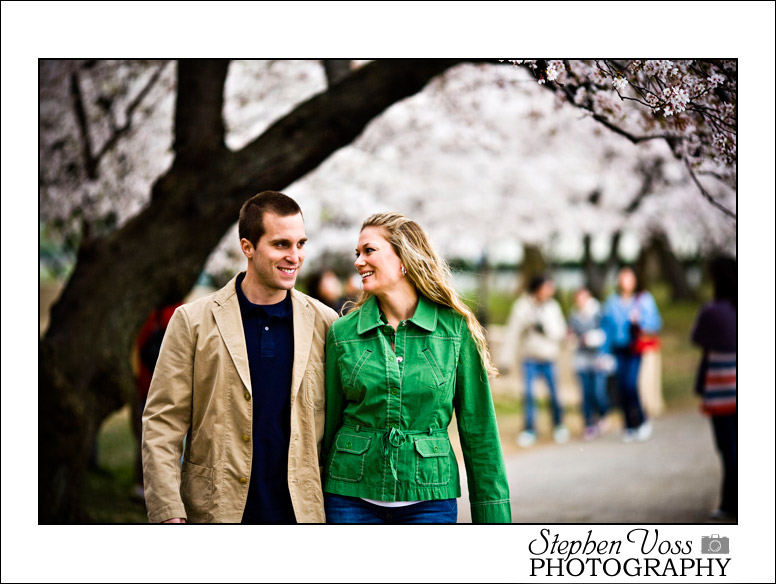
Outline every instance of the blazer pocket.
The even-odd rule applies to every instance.
[[[428,438],[416,440],[415,445],[416,455],[416,482],[422,486],[439,486],[449,484],[451,477],[450,456],[451,445],[448,437]]]
[[[323,410],[325,407],[325,364],[318,362],[312,362],[308,364],[305,374],[304,391],[305,402],[315,410]]]
[[[371,441],[371,437],[355,434],[341,433],[336,438],[329,468],[329,478],[350,482],[359,482],[363,477],[366,454]]]
[[[212,521],[212,503],[214,476],[215,469],[196,465],[185,460],[182,467],[181,482],[181,495],[190,522],[207,522]]]

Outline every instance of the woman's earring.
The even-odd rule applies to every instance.
[[[405,276],[406,276],[406,270],[404,266],[402,266],[401,269],[402,275]]]

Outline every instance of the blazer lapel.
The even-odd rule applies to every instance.
[[[311,348],[315,321],[315,312],[303,295],[293,289],[291,290],[293,311],[294,353],[292,376],[291,399],[294,400],[303,380],[307,367]]]
[[[236,276],[221,290],[222,294],[217,294],[215,298],[215,305],[213,309],[214,318],[219,331],[240,377],[247,390],[252,393],[250,378],[250,370],[239,303],[235,290]]]

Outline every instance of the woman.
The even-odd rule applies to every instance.
[[[424,231],[416,223],[395,212],[372,215],[363,223],[354,263],[362,279],[362,293],[353,310],[332,324],[326,346],[326,420],[323,444],[325,509],[329,523],[456,523],[458,498],[461,494],[457,461],[446,430],[455,411],[467,474],[473,523],[511,522],[509,492],[488,377],[494,371],[482,327],[452,289],[448,265],[434,252]]]
[[[585,426],[584,439],[592,439],[606,430],[605,420],[609,409],[609,402],[607,394],[607,365],[613,360],[611,356],[601,351],[607,337],[601,326],[602,313],[600,304],[592,295],[585,285],[576,290],[574,297],[575,305],[569,320],[569,328],[577,343],[574,360],[574,366],[582,389],[584,422]]]
[[[517,438],[517,443],[524,447],[531,447],[536,441],[537,436],[535,427],[536,405],[534,394],[534,379],[541,377],[545,380],[548,391],[551,405],[554,441],[558,443],[563,443],[569,440],[569,431],[563,423],[563,409],[558,395],[556,365],[561,348],[561,344],[567,332],[566,324],[560,304],[555,300],[555,285],[548,275],[541,274],[530,279],[526,293],[520,296],[513,305],[505,330],[502,351],[502,361],[506,364],[513,361],[513,355],[520,349],[523,370],[525,426]]]
[[[723,463],[723,477],[719,508],[711,514],[713,519],[735,519],[737,515],[737,394],[737,261],[729,256],[719,256],[710,263],[710,271],[714,289],[714,300],[704,305],[696,318],[691,334],[692,341],[704,351],[696,383],[696,392],[702,396],[702,409],[711,419],[716,445]]]
[[[641,404],[638,387],[638,379],[642,356],[637,343],[641,334],[656,334],[663,324],[653,296],[647,291],[637,291],[637,278],[631,267],[623,267],[618,274],[618,292],[609,297],[605,303],[602,320],[602,327],[606,333],[605,352],[613,353],[616,360],[616,382],[625,420],[624,442],[647,440],[651,435],[652,429]]]

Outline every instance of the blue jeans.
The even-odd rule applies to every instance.
[[[448,524],[457,522],[457,502],[455,498],[439,500],[424,501],[401,507],[384,507],[371,503],[359,498],[328,493],[324,493],[324,500],[327,523],[334,524]]]
[[[638,388],[638,378],[641,361],[641,355],[632,353],[627,350],[615,350],[615,355],[617,364],[616,379],[618,391],[627,429],[636,429],[644,423],[646,419],[640,400]]]
[[[596,417],[600,419],[606,415],[609,409],[606,374],[600,371],[593,369],[577,370],[583,392],[583,414],[586,427],[590,427],[595,425]]]
[[[535,403],[533,395],[533,382],[536,377],[540,375],[544,377],[548,387],[552,406],[553,422],[556,427],[562,424],[562,414],[557,394],[554,364],[551,362],[542,362],[530,360],[525,360],[523,363],[524,372],[525,394],[525,430],[531,431],[535,431]]]

